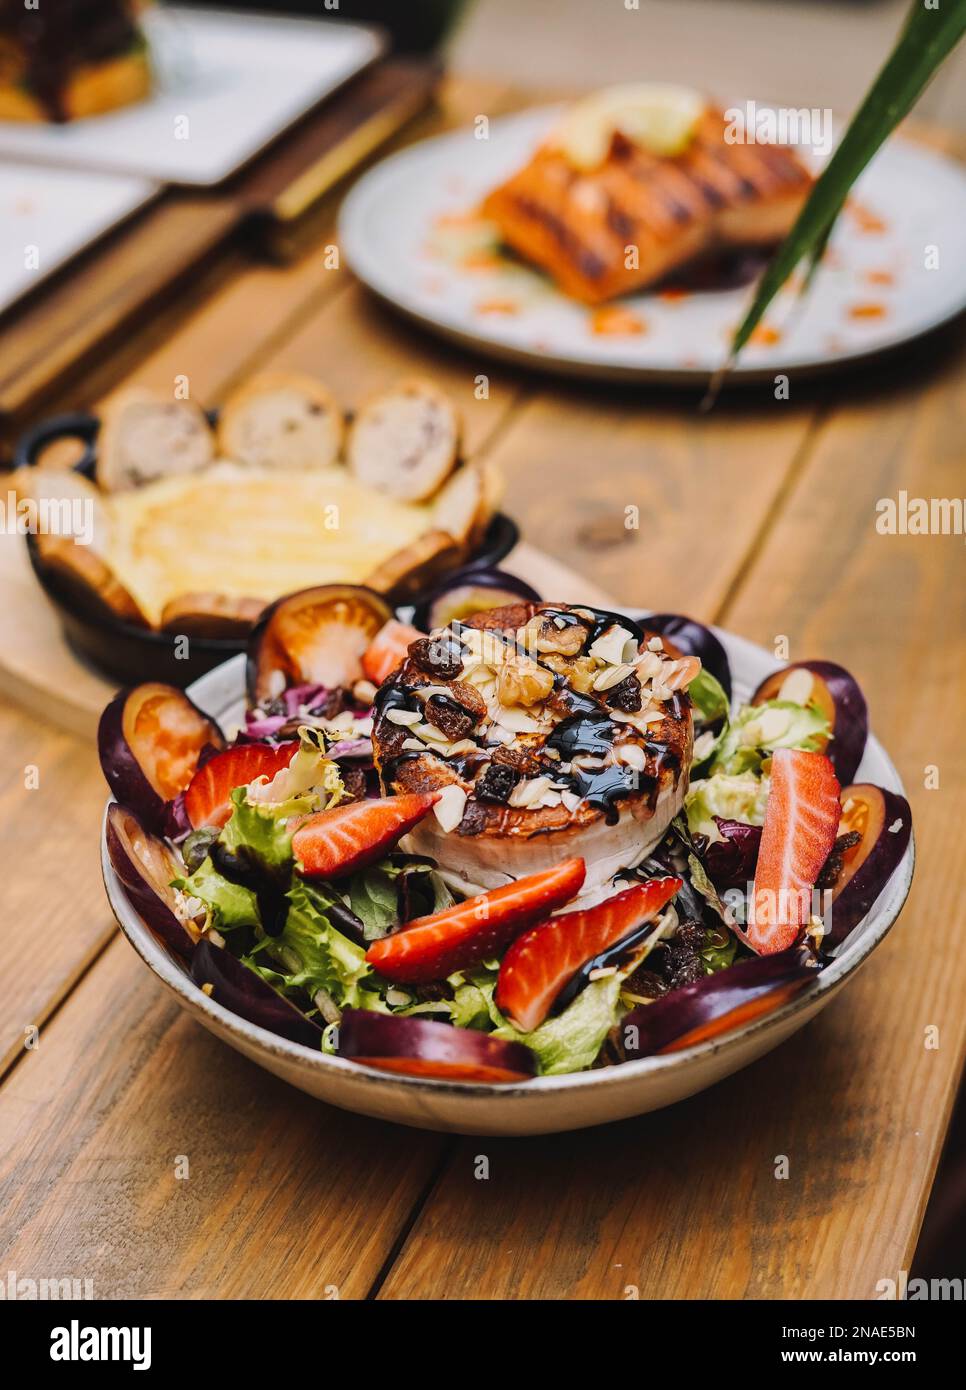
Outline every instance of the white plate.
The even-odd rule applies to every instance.
[[[143,17],[158,83],[150,98],[112,112],[63,125],[0,121],[0,154],[78,167],[138,173],[176,184],[205,185],[217,183],[241,166],[296,119],[375,58],[384,46],[378,33],[360,26],[211,10],[203,12],[168,7]]]
[[[0,164],[0,313],[36,286],[53,271],[144,204],[159,191],[159,186],[139,178],[88,174],[15,164]],[[37,261],[36,268],[28,268],[28,259]]]
[[[721,1037],[671,1055],[633,1061],[597,1071],[536,1079],[521,1085],[468,1084],[390,1075],[292,1043],[246,1021],[205,996],[134,912],[110,864],[102,834],[102,866],[108,898],[122,930],[146,964],[201,1024],[244,1055],[303,1091],[342,1108],[420,1128],[475,1134],[528,1135],[576,1129],[621,1119],[670,1105],[733,1073],[781,1043],[813,1017],[833,997],[887,933],[902,908],[913,877],[914,841],[867,918],[855,929],[835,960],[786,1005],[769,1015]],[[188,693],[207,712],[228,726],[242,719],[245,656],[238,656],[196,681]],[[769,653],[743,639],[716,629],[729,655],[736,698],[745,700],[776,664]],[[879,742],[871,734],[856,778],[902,792],[900,777]]]
[[[503,257],[487,269],[486,251],[495,245],[495,230],[475,219],[460,225],[487,192],[524,164],[561,111],[555,106],[493,121],[486,141],[465,129],[426,141],[380,162],[354,186],[341,211],[339,241],[354,272],[378,295],[429,327],[475,348],[530,365],[579,375],[623,379],[703,380],[723,362],[730,337],[748,304],[750,288],[692,294],[676,300],[645,292],[618,301],[644,331],[609,334],[594,331],[605,319],[563,295],[546,276]],[[820,271],[806,300],[785,289],[767,314],[766,332],[778,338],[748,345],[734,374],[743,378],[772,377],[776,372],[815,371],[869,356],[925,333],[966,308],[966,258],[957,254],[966,217],[966,174],[958,164],[901,139],[892,139],[867,170],[833,236],[830,262]],[[938,247],[940,269],[926,269],[926,251]]]

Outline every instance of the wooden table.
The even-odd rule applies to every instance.
[[[99,880],[98,829],[105,793],[91,747],[13,707],[1,712],[4,917],[0,961],[0,1048],[8,1070],[0,1092],[0,1268],[30,1275],[93,1277],[96,1296],[426,1298],[622,1298],[631,1285],[644,1297],[871,1297],[877,1281],[909,1267],[960,1076],[966,1030],[966,922],[958,879],[962,856],[963,538],[877,535],[874,522],[880,496],[962,496],[966,359],[956,335],[912,349],[888,371],[834,380],[776,402],[766,390],[734,396],[703,417],[690,397],[554,383],[446,347],[379,309],[344,272],[324,270],[321,248],[286,270],[249,264],[237,252],[108,361],[69,404],[86,404],[129,377],[164,387],[186,372],[195,398],[216,401],[233,382],[268,365],[317,371],[350,406],[407,370],[433,373],[464,406],[471,453],[493,457],[509,478],[508,507],[533,540],[627,602],[686,611],[769,645],[785,634],[793,657],[823,655],[852,667],[870,697],[875,728],[896,760],[913,802],[920,864],[903,920],[847,991],[784,1047],[720,1086],[672,1109],[601,1130],[525,1141],[458,1139],[393,1127],[326,1108],[268,1076],[195,1026],[164,993],[115,931]],[[505,108],[508,93],[463,82],[447,89],[435,125]],[[641,530],[624,530],[624,507],[640,507]],[[490,375],[489,400],[473,398],[477,372]],[[473,1177],[478,1154],[490,1157],[488,1181]],[[788,1179],[775,1179],[777,1156],[788,1156]],[[928,1026],[939,1027],[939,1048],[925,1047]],[[927,768],[938,767],[939,788],[926,790]]]

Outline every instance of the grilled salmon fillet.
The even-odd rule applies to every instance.
[[[551,866],[570,855],[581,854],[588,865],[584,893],[604,887],[618,870],[632,867],[660,841],[687,791],[692,745],[691,704],[683,686],[700,665],[622,616],[587,608],[523,602],[480,614],[411,645],[404,665],[381,687],[376,699],[372,745],[382,781],[387,792],[440,791],[441,802],[407,839],[407,849],[433,858],[470,888],[490,888]]]
[[[726,143],[724,113],[708,108],[682,154],[660,158],[615,131],[608,156],[598,168],[585,173],[573,165],[562,150],[547,142],[527,165],[487,196],[481,208],[483,215],[497,224],[503,239],[514,251],[548,272],[567,295],[592,305],[653,284],[688,262],[722,248],[770,245],[786,235],[812,187],[813,177],[796,153],[784,145]],[[637,247],[636,265],[627,251]]]

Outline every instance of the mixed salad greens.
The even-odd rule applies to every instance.
[[[672,614],[642,620],[675,651],[702,659],[689,690],[695,740],[688,790],[663,839],[645,860],[618,872],[605,895],[580,896],[586,866],[578,854],[545,872],[463,899],[439,864],[402,849],[406,834],[435,808],[439,793],[382,796],[372,762],[371,700],[420,634],[366,590],[328,585],[276,603],[254,633],[248,671],[249,706],[245,724],[231,740],[180,691],[156,683],[121,692],[103,714],[99,739],[102,765],[116,799],[108,814],[108,849],[114,869],[136,908],[207,994],[250,1020],[299,1042],[395,1073],[497,1083],[572,1072],[686,1047],[780,1005],[808,983],[869,909],[904,854],[912,830],[908,804],[892,791],[852,782],[868,735],[865,702],[851,675],[828,662],[799,662],[771,675],[745,703],[733,702],[727,655],[711,630]],[[511,576],[474,576],[471,601],[482,608],[520,598]],[[434,617],[449,622],[445,593],[437,598]],[[465,585],[450,596],[466,607]]]

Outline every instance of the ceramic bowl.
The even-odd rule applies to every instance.
[[[110,864],[102,834],[102,866],[109,901],[123,933],[145,963],[184,1008],[212,1033],[259,1065],[307,1093],[345,1109],[415,1127],[470,1134],[527,1135],[566,1131],[623,1119],[673,1104],[732,1074],[788,1039],[814,1016],[842,989],[889,931],[906,900],[913,876],[914,840],[874,906],[830,964],[807,987],[777,1011],[722,1036],[681,1051],[578,1074],[539,1078],[520,1085],[469,1084],[385,1074],[286,1040],[240,1018],[202,993],[179,963],[167,953],[130,904]],[[244,705],[244,657],[236,657],[196,681],[188,691],[196,703],[226,726],[241,721]],[[745,700],[777,663],[766,651],[743,639],[716,629],[730,659],[736,699]],[[856,780],[873,782],[900,793],[904,790],[895,768],[876,737],[870,736]]]

